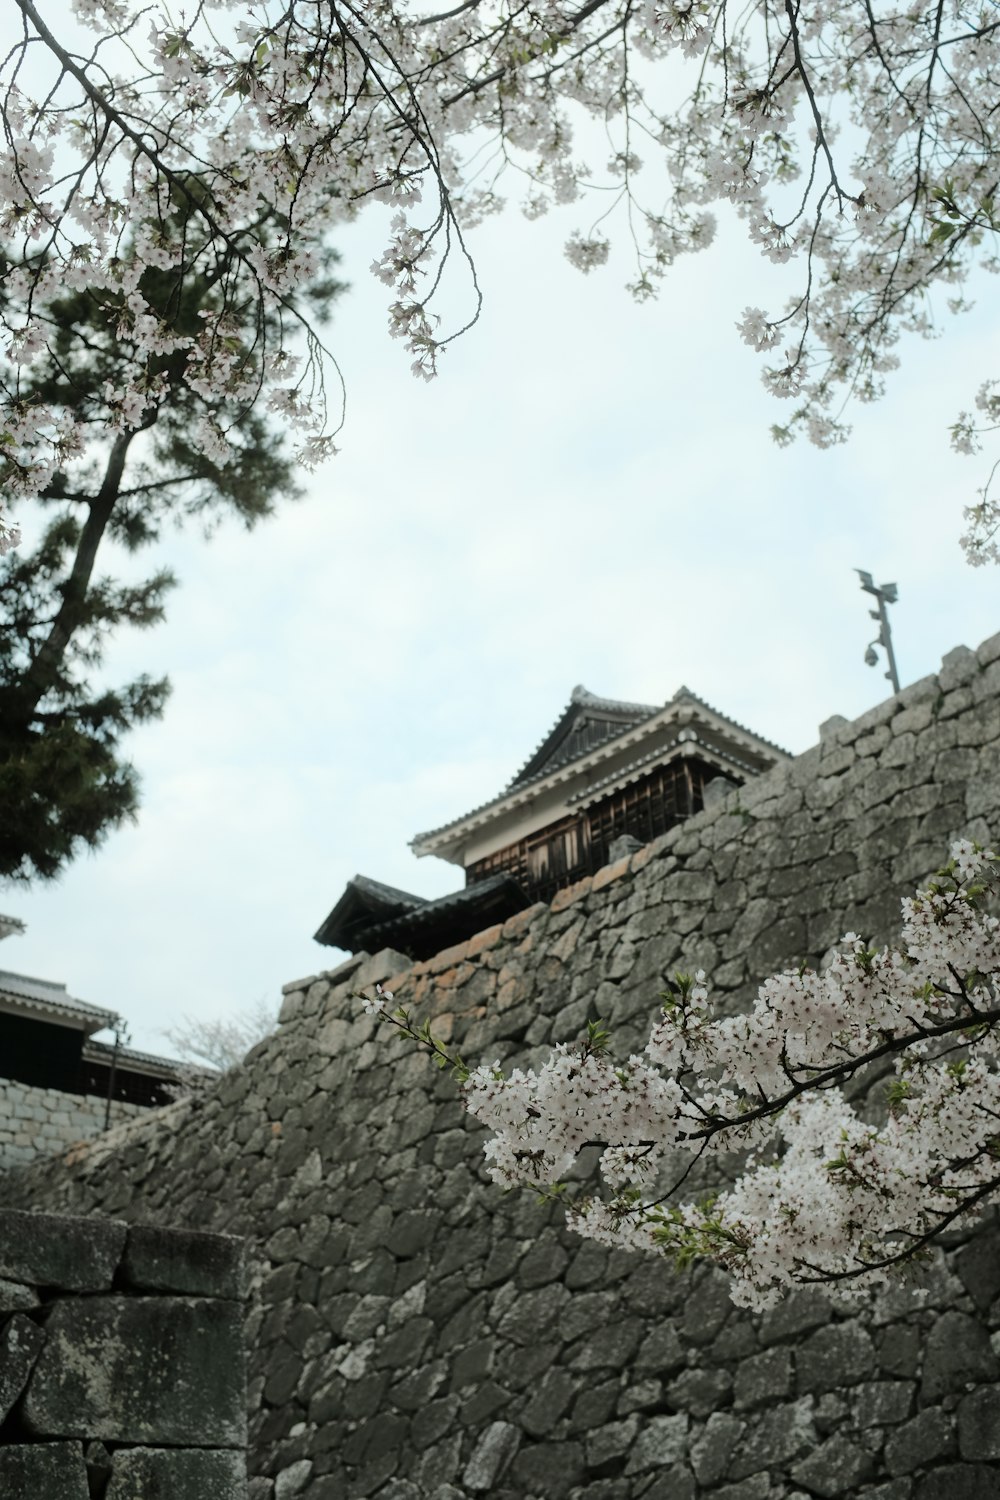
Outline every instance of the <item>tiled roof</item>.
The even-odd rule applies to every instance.
[[[714,714],[725,723],[776,751],[779,756],[791,759],[791,753],[745,726],[723,714],[684,686],[680,687],[664,705],[657,707],[598,698],[581,686],[576,686],[571,697],[570,705],[515,778],[503,791],[443,825],[416,835],[410,842],[411,848],[424,839],[434,837],[501,803],[515,791],[520,791],[538,781],[542,781],[559,766],[587,753],[593,746],[580,750],[577,756],[545,763],[531,775],[524,774],[557,731],[575,705],[590,706],[606,711],[634,715],[630,722],[624,722],[616,733],[606,738],[614,738],[650,718],[682,699],[686,699]]]
[[[539,778],[585,753],[600,743],[612,738],[659,711],[656,706],[601,698],[579,684],[573,688],[569,704],[518,772],[507,785],[506,792]],[[573,730],[582,719],[599,732],[589,736],[589,742],[578,743]],[[546,747],[551,746],[551,754],[545,755]],[[604,723],[595,724],[593,715]]]
[[[366,876],[357,873],[350,883],[360,891],[378,900],[416,906],[423,904],[424,898],[388,885]]]
[[[127,1068],[131,1066],[141,1071],[145,1067],[154,1067],[159,1071],[170,1076],[175,1076],[181,1071],[203,1073],[207,1076],[215,1075],[218,1070],[197,1064],[147,1053],[123,1045],[117,1050],[116,1061],[117,1066]],[[84,1056],[93,1061],[109,1065],[115,1053],[114,1045],[104,1042],[89,1040],[84,1044]]]
[[[377,924],[369,931],[376,932],[381,927],[404,921],[408,924],[432,919],[435,915],[466,906],[477,906],[483,904],[486,898],[509,883],[514,884],[506,873],[499,873],[437,898],[421,901],[417,909]]]
[[[687,687],[682,685],[674,694],[669,702],[674,702],[681,698],[686,697],[724,721],[746,734],[777,751],[783,756],[789,759],[793,759],[792,753],[755,731],[726,715],[716,708],[705,701]]]
[[[315,940],[326,945],[353,949],[354,938],[359,931],[366,930],[377,922],[381,922],[411,911],[423,905],[423,898],[357,873],[347,884],[340,898],[314,935]]]
[[[25,976],[0,970],[0,1000],[5,996],[19,1002],[27,1002],[29,1008],[41,1013],[72,1018],[85,1023],[82,1029],[89,1033],[114,1025],[119,1018],[116,1013],[80,1001],[69,995],[64,984]]]
[[[425,957],[438,948],[464,939],[491,921],[501,920],[531,904],[520,887],[507,873],[499,873],[458,890],[422,903],[417,909],[403,912],[362,929],[357,934],[357,944],[372,953],[382,946],[402,945],[404,951],[418,950],[415,957]],[[435,944],[426,952],[418,951],[429,942]]]

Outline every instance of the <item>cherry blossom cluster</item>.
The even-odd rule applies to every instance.
[[[882,1285],[944,1230],[972,1219],[1000,1189],[1000,920],[987,909],[1000,877],[1000,860],[992,850],[962,839],[934,880],[903,903],[900,947],[875,949],[848,932],[821,973],[806,966],[767,978],[749,1014],[717,1016],[703,972],[675,976],[642,1054],[617,1063],[609,1053],[609,1034],[592,1021],[580,1046],[559,1045],[539,1068],[504,1070],[499,1061],[470,1069],[380,990],[365,1006],[432,1050],[458,1079],[467,1110],[492,1133],[484,1148],[493,1181],[561,1193],[583,1147],[597,1147],[605,1191],[571,1201],[567,1220],[575,1230],[610,1246],[656,1252],[679,1259],[708,1256],[730,1272],[734,1302],[761,1310],[799,1283],[830,1283],[848,1297]],[[698,1201],[685,1201],[682,1190],[693,1168],[712,1165],[730,1186]]]
[[[800,432],[822,447],[845,439],[844,402],[878,398],[903,331],[935,332],[928,294],[941,283],[955,311],[967,306],[958,289],[978,263],[994,271],[999,21],[979,0],[839,0],[804,9],[790,0],[762,0],[736,9],[702,0],[462,0],[435,13],[402,0],[201,0],[180,14],[161,0],[76,0],[56,33],[42,0],[14,0],[18,38],[0,63],[0,227],[4,248],[0,310],[0,488],[12,498],[40,493],[79,447],[84,433],[26,395],[26,372],[53,354],[52,299],[71,289],[103,290],[120,298],[128,370],[107,396],[111,425],[134,430],[164,393],[155,372],[173,336],[140,287],[142,269],[155,266],[182,284],[228,262],[223,302],[185,352],[190,382],[228,402],[264,400],[300,431],[304,463],[324,457],[343,414],[326,400],[333,359],[302,312],[301,291],[316,273],[318,250],[370,200],[394,206],[389,242],[372,269],[388,288],[390,330],[408,349],[416,375],[433,377],[443,348],[479,315],[476,275],[464,324],[444,328],[434,305],[451,257],[468,259],[465,230],[501,206],[500,180],[522,188],[528,217],[586,198],[599,204],[596,221],[569,236],[566,255],[585,274],[606,262],[616,222],[635,248],[634,296],[649,298],[676,258],[711,244],[719,205],[743,219],[750,238],[770,260],[797,266],[794,296],[782,310],[747,309],[738,325],[745,340],[768,357],[764,385],[792,408],[774,435],[784,443]],[[995,541],[1000,509],[984,494],[963,541],[971,561],[1000,560]],[[573,131],[588,116],[612,137],[603,174],[578,159]],[[256,306],[257,341],[241,348],[226,323]],[[963,412],[953,430],[957,448],[972,451],[981,429]],[[291,344],[303,354],[297,374],[280,373]],[[209,437],[221,457],[227,431],[208,422]],[[687,76],[691,92],[678,107],[677,82]]]

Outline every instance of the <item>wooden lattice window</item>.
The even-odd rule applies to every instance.
[[[533,900],[548,900],[558,891],[608,863],[611,842],[623,834],[630,834],[645,844],[703,807],[703,786],[718,772],[701,761],[686,759],[660,766],[589,807],[586,812],[551,825],[466,867],[467,886],[500,872],[510,875]]]

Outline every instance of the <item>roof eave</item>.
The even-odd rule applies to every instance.
[[[0,994],[0,1013],[13,1014],[47,1022],[82,1032],[86,1038],[99,1031],[114,1027],[119,1018],[115,1012],[92,1014],[89,1010],[85,1013],[77,1010],[70,1004],[51,1004],[37,999],[13,995],[3,990]]]

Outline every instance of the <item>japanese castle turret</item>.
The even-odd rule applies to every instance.
[[[504,791],[474,810],[410,841],[416,855],[434,855],[464,869],[465,887],[431,901],[360,875],[354,877],[316,935],[317,941],[355,953],[391,948],[415,960],[427,957],[575,883],[701,810],[706,802],[791,758],[788,752],[723,715],[682,686],[663,707],[600,698],[578,685],[555,725]]]

